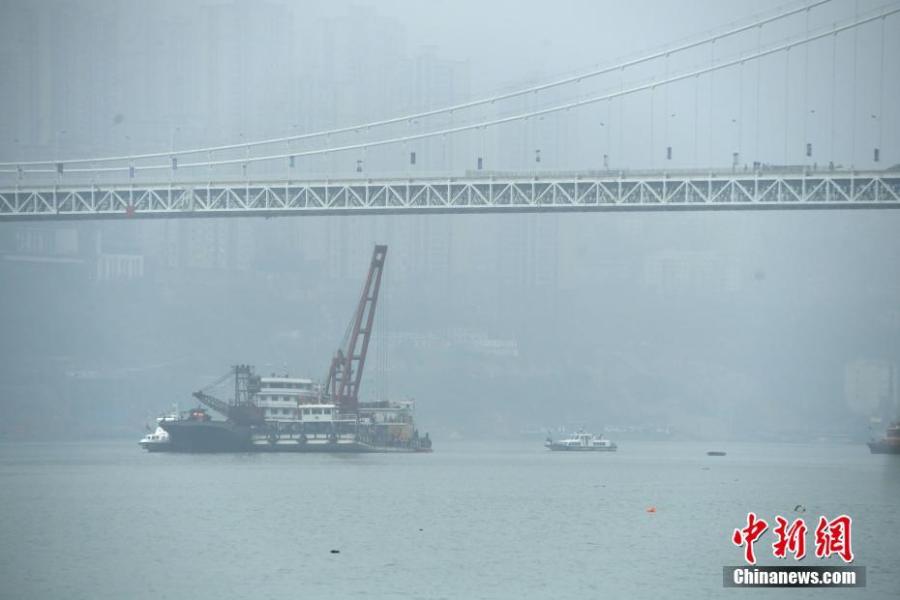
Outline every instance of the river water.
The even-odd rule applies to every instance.
[[[539,440],[490,444],[437,441],[431,455],[179,455],[143,453],[135,442],[0,444],[0,598],[95,599],[283,597],[302,598],[679,598],[898,597],[900,581],[900,456],[872,456],[860,445],[703,444],[666,442],[623,442],[616,454],[547,453]],[[729,539],[751,510],[773,523],[776,513],[794,518],[797,504],[803,504],[811,531],[819,515],[852,515],[854,564],[867,567],[868,588],[833,590],[737,590],[722,588],[722,566],[742,564],[742,552]],[[755,547],[762,564],[771,564],[771,529]],[[824,561],[808,556],[801,564],[843,564],[835,556]],[[706,457],[708,449],[728,450],[725,458]]]

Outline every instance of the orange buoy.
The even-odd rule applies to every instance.
[[[646,508],[646,512],[649,513],[655,513],[657,510],[655,506],[649,506],[651,507]]]

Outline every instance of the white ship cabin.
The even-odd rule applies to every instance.
[[[267,421],[291,422],[300,421],[299,405],[317,402],[319,392],[318,387],[311,379],[280,376],[260,377],[260,390],[255,394],[256,404],[262,410]]]
[[[559,441],[559,445],[570,447],[587,447],[593,445],[594,440],[594,436],[590,434],[579,432],[575,436]]]
[[[310,405],[301,405],[299,408],[300,420],[303,422],[328,422],[337,420],[338,412],[336,405],[332,404],[314,404]]]
[[[583,432],[579,432],[570,438],[561,440],[555,443],[558,446],[570,448],[608,448],[615,445],[609,440],[603,439],[602,436],[597,436]]]

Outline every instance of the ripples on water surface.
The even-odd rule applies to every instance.
[[[134,442],[71,444],[2,444],[0,452],[0,597],[71,599],[287,597],[300,598],[617,598],[820,597],[896,598],[900,585],[900,456],[872,456],[864,446],[658,443],[621,442],[618,454],[547,453],[538,441],[489,444],[437,442],[433,455],[176,455],[143,453]],[[743,525],[749,509],[772,521],[776,514],[791,515],[796,504],[805,504],[808,525],[820,515],[851,514],[856,563],[868,568],[867,590],[738,590],[721,588],[722,565],[740,565],[742,553],[730,543],[730,531]],[[771,563],[771,531],[756,545],[761,564]],[[711,448],[728,450],[728,456],[714,459],[704,454]],[[808,556],[801,564],[821,564]]]

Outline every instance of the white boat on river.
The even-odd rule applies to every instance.
[[[617,445],[613,442],[602,437],[581,431],[570,437],[557,441],[548,438],[544,445],[550,450],[557,451],[604,451],[608,452],[617,450]]]

